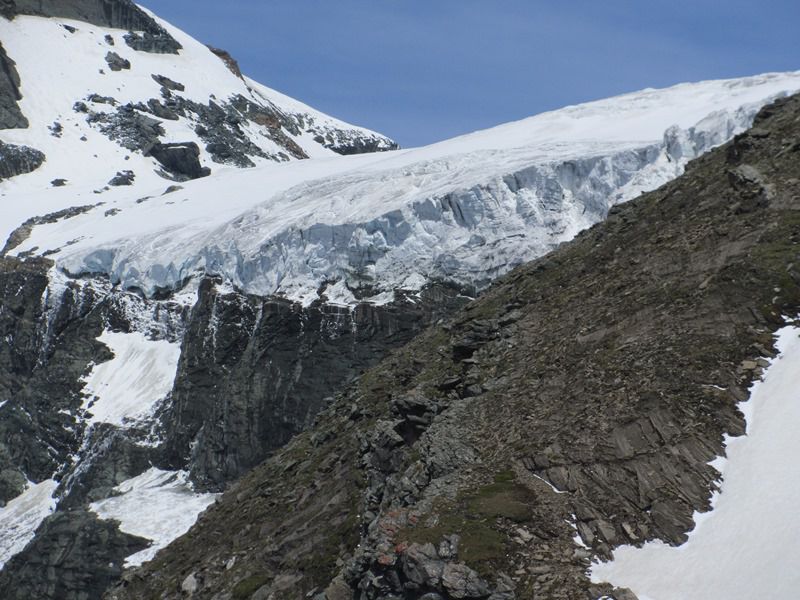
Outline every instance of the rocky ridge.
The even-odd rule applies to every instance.
[[[365,375],[318,416],[316,424],[243,479],[201,517],[194,529],[142,568],[128,573],[107,598],[242,598],[389,599],[632,598],[630,592],[592,585],[585,574],[590,560],[607,557],[614,546],[660,539],[676,545],[685,540],[695,510],[706,511],[718,474],[707,462],[722,452],[723,434],[742,435],[744,422],[736,406],[772,351],[772,332],[800,308],[800,274],[796,268],[800,243],[799,96],[779,101],[761,111],[753,129],[691,164],[685,175],[657,191],[614,209],[606,222],[595,226],[548,256],[516,269],[445,325],[434,327]]]

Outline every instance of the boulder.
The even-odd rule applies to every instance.
[[[7,179],[15,176],[32,172],[39,168],[45,160],[45,155],[40,151],[26,146],[7,144],[0,142],[0,180]]]
[[[183,181],[204,177],[210,174],[210,169],[202,166],[199,159],[200,151],[196,143],[190,142],[186,143],[155,143],[146,154],[156,159],[166,171],[177,179]]]
[[[115,52],[109,51],[106,56],[105,59],[109,67],[113,71],[118,72],[122,70],[128,70],[131,68],[131,64],[128,60],[123,58]]]

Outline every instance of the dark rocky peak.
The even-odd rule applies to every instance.
[[[12,20],[16,15],[29,15],[77,20],[104,27],[108,27],[142,33],[132,33],[126,36],[126,42],[136,50],[158,53],[177,53],[182,47],[175,39],[148,14],[130,0],[4,0],[0,6],[0,14]]]

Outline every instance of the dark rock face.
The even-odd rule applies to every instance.
[[[353,310],[325,305],[304,308],[279,299],[219,293],[208,279],[203,285],[187,329],[173,395],[173,408],[168,423],[168,455],[175,466],[190,464],[193,480],[210,489],[219,489],[249,470],[311,423],[330,395],[391,350],[403,344],[428,324],[465,302],[454,290],[439,288],[429,290],[424,300],[416,304],[407,301],[383,307],[363,304]]]
[[[168,144],[156,143],[146,154],[156,159],[169,174],[178,181],[184,181],[208,176],[211,172],[209,168],[202,166],[199,159],[200,151],[196,143],[191,142],[187,143],[172,143]]]
[[[45,162],[45,155],[41,151],[25,146],[6,144],[0,141],[0,180],[7,179],[15,176],[32,172],[39,168]]]
[[[151,445],[139,444],[149,432],[134,430],[121,430],[113,425],[101,424],[90,431],[84,440],[79,458],[82,467],[71,472],[62,480],[59,490],[61,497],[58,507],[60,511],[79,509],[88,503],[104,499],[112,496],[114,487],[147,471],[157,459],[158,453]]]
[[[66,291],[59,305],[48,311],[45,301],[48,283],[47,272],[51,263],[42,259],[23,261],[3,257],[0,261],[0,329],[4,339],[14,342],[0,346],[0,397],[9,401],[2,407],[0,423],[0,471],[14,470],[37,482],[49,478],[78,448],[79,440],[75,439],[73,414],[80,406],[82,385],[79,380],[93,359],[102,360],[105,347],[94,339],[102,330],[102,323],[93,310],[96,299],[88,290],[85,294],[77,285]],[[0,499],[9,500],[14,494]]]
[[[19,88],[20,81],[15,62],[8,56],[0,41],[0,129],[27,128],[29,124],[18,105],[18,101],[22,98]]]
[[[126,36],[126,41],[136,50],[151,52],[176,54],[183,47],[173,38],[151,17],[130,0],[5,0],[1,13],[7,18],[12,18],[17,15],[30,15],[71,19],[87,22],[95,25],[140,32],[144,35],[132,34],[130,42]]]
[[[58,511],[46,519],[37,531],[36,538],[22,552],[11,559],[0,573],[0,597],[9,600],[29,600],[33,598],[44,600],[83,600],[100,598],[104,590],[122,574],[124,557],[148,547],[148,541],[119,531],[116,523],[100,520],[92,512],[76,510],[67,513]]]

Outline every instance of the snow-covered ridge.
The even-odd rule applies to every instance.
[[[151,15],[182,47],[178,54],[156,54],[132,49],[124,39],[129,32],[72,20],[21,15],[10,21],[0,17],[0,36],[6,55],[16,63],[22,99],[17,103],[29,124],[28,128],[0,130],[1,142],[33,148],[46,154],[46,161],[37,171],[0,182],[0,194],[13,199],[26,192],[51,187],[52,181],[65,180],[67,187],[86,185],[101,191],[118,172],[133,171],[133,188],[169,185],[161,174],[179,179],[200,174],[170,170],[151,148],[154,143],[198,144],[199,166],[219,170],[315,156],[335,156],[339,153],[391,149],[394,142],[372,131],[347,124],[232,72],[211,50],[178,29]],[[44,202],[37,212],[26,216],[52,212]]]
[[[333,159],[316,159],[237,172],[185,183],[184,190],[163,196],[157,187],[146,202],[123,192],[105,196],[106,204],[74,218],[35,227],[30,238],[14,252],[55,251],[58,264],[72,274],[100,273],[125,287],[136,287],[151,293],[158,288],[170,288],[199,273],[215,273],[247,292],[284,295],[307,303],[317,299],[319,286],[330,285],[338,303],[352,303],[365,289],[376,300],[390,299],[394,288],[417,289],[427,281],[445,279],[478,289],[517,264],[541,255],[604,217],[610,206],[657,187],[681,174],[687,161],[749,127],[758,109],[775,97],[800,89],[800,72],[680,85],[662,90],[649,90],[555,111],[419,149]]]

